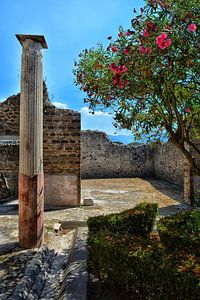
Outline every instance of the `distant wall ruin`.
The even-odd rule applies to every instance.
[[[44,84],[44,92],[43,96],[44,104],[44,133],[43,131],[44,139],[44,162],[45,184],[45,205],[58,205],[63,206],[67,205],[72,206],[77,205],[80,201],[80,113],[66,109],[58,109],[49,101],[46,87]],[[13,139],[19,139],[19,117],[20,95],[18,94],[9,98],[0,104],[0,153],[1,157],[0,166],[0,172],[5,179],[8,179],[8,188],[7,193],[16,194],[17,190],[16,184],[18,173],[18,160],[19,146],[18,142],[12,143]],[[0,179],[0,188],[2,190],[1,185],[4,185],[4,191],[5,189],[5,184],[3,179]]]
[[[147,145],[142,145],[128,144],[128,145],[112,142],[105,133],[96,131],[88,131],[81,131],[81,178],[88,178],[125,177],[156,177],[178,185],[183,187],[183,180],[184,158],[182,153],[173,145],[169,143],[158,145],[151,147]]]
[[[129,177],[150,177],[154,176],[154,163],[153,152],[151,148],[145,145],[138,146],[128,145],[117,143],[111,142],[106,134],[102,132],[96,131],[86,131],[81,131],[81,178],[96,178]]]

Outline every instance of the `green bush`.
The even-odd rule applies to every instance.
[[[138,235],[142,235],[150,233],[152,229],[154,223],[158,212],[158,207],[156,203],[154,204],[141,203],[132,209],[126,210],[121,213],[118,213],[102,216],[93,217],[89,218],[87,222],[90,233],[94,234],[100,231],[108,230],[112,232],[117,232],[123,234]]]
[[[99,277],[102,282],[107,282],[115,286],[120,286],[122,290],[127,290],[132,299],[153,299],[151,300],[164,299],[200,299],[200,254],[196,250],[200,248],[200,239],[199,212],[191,212],[180,214],[174,216],[161,219],[158,225],[161,240],[152,240],[150,236],[138,235],[133,235],[124,229],[124,232],[114,232],[113,227],[100,226],[100,220],[103,221],[102,216],[98,221],[98,225],[94,231],[89,229],[88,242],[88,263],[89,271]],[[173,240],[172,232],[181,233],[184,228],[184,238],[189,241],[191,235],[196,238],[194,244],[190,240],[191,247],[186,247],[185,243],[178,244],[181,240]],[[170,233],[166,239],[166,232]],[[165,238],[162,241],[163,233]],[[170,245],[170,238],[173,246]]]
[[[181,212],[173,216],[163,218],[158,222],[158,226],[159,234],[161,238],[162,242],[169,250],[178,249],[193,252],[197,255],[200,255],[200,211],[196,211],[192,210],[187,212]]]

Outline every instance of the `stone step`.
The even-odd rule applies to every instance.
[[[66,279],[66,275],[69,265],[71,256],[73,252],[74,247],[77,235],[77,231],[73,229],[68,235],[63,238],[61,237],[62,240],[60,242],[59,249],[57,249],[55,258],[52,264],[51,269],[48,275],[47,276],[43,290],[39,298],[41,300],[49,300],[60,299],[60,295],[61,295],[65,285]]]

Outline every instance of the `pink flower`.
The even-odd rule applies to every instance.
[[[192,112],[191,111],[191,110],[188,106],[186,109],[187,114],[188,113]]]
[[[195,32],[197,28],[196,25],[197,24],[191,23],[188,28],[189,31],[191,32]]]
[[[144,29],[143,31],[143,35],[144,37],[148,37],[149,35],[149,33],[147,29]]]
[[[119,66],[121,70],[121,72],[126,73],[128,70],[128,68],[124,66]]]
[[[164,49],[170,46],[171,44],[171,39],[169,39],[167,34],[165,33],[163,33],[156,38],[156,42],[158,46],[160,49]]]
[[[112,52],[114,52],[114,53],[118,51],[118,49],[115,45],[111,47]]]
[[[130,36],[131,34],[131,32],[127,31],[126,34],[126,36]]]
[[[122,53],[126,55],[130,52],[129,51],[128,49],[125,49],[121,52],[124,52]]]
[[[116,86],[118,82],[117,79],[114,79],[113,81],[113,85],[115,85]]]
[[[111,63],[110,65],[110,69],[113,71],[115,71],[117,66],[116,65],[115,63]]]
[[[120,89],[124,89],[127,84],[129,83],[128,80],[120,80],[119,83],[119,87]]]
[[[148,54],[152,52],[151,48],[148,48],[144,46],[141,46],[139,49],[140,53],[143,54]]]
[[[128,68],[122,65],[117,66],[115,63],[111,63],[110,65],[110,69],[118,76],[120,76],[121,73],[126,73],[128,70]]]
[[[121,32],[119,32],[118,35],[118,37],[122,37],[123,33]]]

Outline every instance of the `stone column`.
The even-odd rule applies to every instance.
[[[47,48],[47,44],[43,36],[27,35],[16,35],[22,46],[21,82],[20,107],[20,143],[19,166],[19,241],[22,248],[29,248],[38,247],[42,244],[43,238],[43,231],[44,221],[43,217],[44,211],[44,185],[43,162],[43,83],[42,60],[42,48]]]

